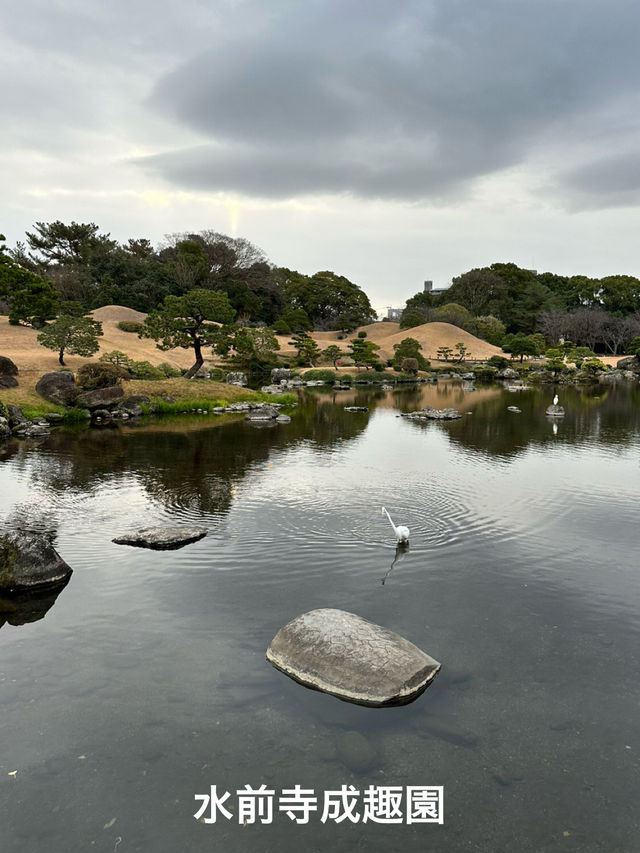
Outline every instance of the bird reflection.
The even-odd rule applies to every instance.
[[[553,423],[552,426],[553,434],[554,436],[558,434],[558,425],[555,423]]]
[[[405,555],[410,551],[409,541],[402,541],[397,543],[395,551],[395,555],[390,567],[381,580],[382,585],[384,585],[389,575],[394,568],[397,562],[403,559]]]

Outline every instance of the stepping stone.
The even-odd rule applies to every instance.
[[[177,549],[199,540],[207,535],[207,530],[201,527],[189,526],[174,526],[170,527],[158,527],[141,529],[136,532],[111,540],[115,543],[160,550],[166,550]]]

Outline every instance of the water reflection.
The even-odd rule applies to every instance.
[[[402,560],[410,550],[409,542],[399,542],[396,546],[394,557],[390,567],[382,578],[380,584],[384,585],[390,574],[398,562]]]
[[[0,629],[5,625],[18,626],[38,621],[44,618],[48,611],[52,608],[61,592],[67,586],[70,576],[52,589],[36,592],[27,592],[9,595],[0,593]]]
[[[555,434],[544,416],[549,389],[511,393],[492,387],[467,395],[453,385],[439,389],[305,393],[291,423],[270,431],[254,431],[241,420],[193,418],[151,422],[149,427],[53,434],[39,447],[11,442],[0,466],[0,509],[8,510],[17,499],[39,500],[61,518],[57,549],[74,570],[73,580],[43,620],[0,632],[0,685],[5,738],[2,763],[18,777],[0,776],[3,805],[3,850],[13,853],[114,848],[119,837],[131,850],[245,852],[255,848],[294,853],[310,843],[318,850],[367,848],[371,853],[514,849],[527,853],[587,850],[599,853],[636,850],[638,704],[640,700],[640,584],[636,555],[639,433],[637,388],[563,389],[566,416]],[[444,663],[432,688],[416,703],[379,714],[302,688],[270,668],[263,654],[276,631],[299,613],[328,605],[355,612],[402,635]],[[271,827],[244,827],[233,821],[204,826],[193,819],[195,793],[263,784],[277,790],[299,784],[319,792],[354,786],[444,784],[447,819],[443,828],[321,824],[298,828],[280,814]],[[210,536],[175,553],[118,548],[109,539],[139,522],[197,517]],[[426,405],[472,411],[457,422],[420,425],[397,416]],[[396,553],[379,509],[388,503],[411,528],[412,551]],[[344,413],[343,404],[368,405],[367,414]],[[523,414],[506,411],[515,400]]]

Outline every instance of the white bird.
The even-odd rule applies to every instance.
[[[410,532],[409,528],[403,525],[397,526],[394,523],[386,509],[382,506],[382,513],[386,514],[394,530],[396,537],[398,543],[405,543],[409,541]]]
[[[559,398],[557,394],[554,397],[553,401],[553,405],[557,406],[559,401]]]

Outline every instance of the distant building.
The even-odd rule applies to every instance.
[[[405,308],[396,308],[388,307],[387,312],[386,319],[392,321],[397,322],[401,319],[404,309]]]
[[[435,296],[439,295],[446,292],[449,288],[433,288],[433,281],[429,280],[424,280],[424,292],[427,292]]]

